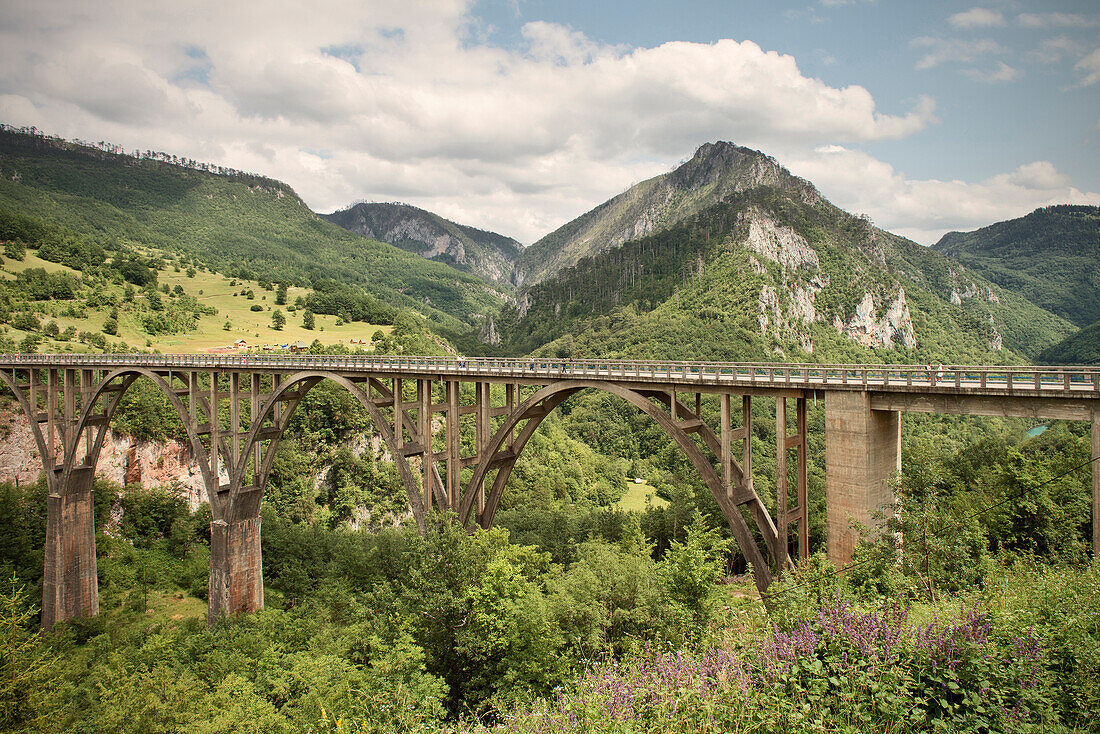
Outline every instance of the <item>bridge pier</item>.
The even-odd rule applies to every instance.
[[[859,534],[851,525],[852,521],[872,529],[882,524],[874,516],[876,512],[889,512],[895,497],[889,481],[901,468],[900,433],[900,413],[896,411],[872,410],[870,393],[854,391],[830,391],[825,394],[827,545],[828,559],[839,568],[850,563]]]
[[[41,617],[41,628],[49,630],[55,623],[96,615],[99,609],[93,502],[94,467],[80,467],[73,470],[65,486],[60,486],[62,472],[55,469],[55,478],[47,499],[47,520]]]
[[[1091,456],[1092,462],[1091,466],[1092,478],[1092,509],[1093,555],[1094,562],[1100,562],[1100,408],[1093,408],[1091,434],[1091,443],[1092,447]]]
[[[223,617],[260,610],[264,605],[261,543],[260,490],[254,489],[241,493],[234,508],[230,509],[226,517],[216,517],[211,525],[208,613],[208,624],[213,624]]]

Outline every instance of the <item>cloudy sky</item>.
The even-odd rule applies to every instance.
[[[61,136],[161,151],[261,173],[290,183],[315,211],[328,212],[358,200],[410,202],[463,222],[531,241],[642,179],[670,170],[706,141],[727,140],[765,151],[819,187],[833,203],[928,245],[950,229],[971,229],[1054,202],[1100,203],[1100,8],[1094,0],[963,2],[855,0],[640,2],[636,0],[171,0],[4,0],[0,5],[0,123],[34,126]]]

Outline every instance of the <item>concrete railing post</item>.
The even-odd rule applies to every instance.
[[[50,492],[47,501],[47,520],[41,619],[41,628],[49,630],[55,623],[97,615],[99,608],[92,487],[94,475],[92,467],[81,467],[72,471],[67,485]]]
[[[827,548],[829,560],[839,568],[849,564],[859,536],[852,522],[874,529],[882,524],[875,516],[878,511],[885,514],[892,511],[894,496],[890,481],[900,470],[900,416],[899,412],[872,410],[869,392],[828,391],[825,397]]]

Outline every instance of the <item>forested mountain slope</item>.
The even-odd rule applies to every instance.
[[[516,263],[522,248],[518,240],[498,234],[459,224],[414,206],[397,203],[361,203],[321,217],[351,232],[391,244],[431,260],[437,260],[497,283],[512,284],[516,281]]]
[[[1040,355],[1040,359],[1043,363],[1050,364],[1076,365],[1083,364],[1100,364],[1100,319],[1098,321],[1072,334],[1062,341],[1044,350]]]
[[[305,286],[328,280],[351,284],[395,306],[417,308],[452,329],[465,328],[474,323],[473,315],[494,312],[500,303],[500,291],[480,279],[437,262],[431,262],[389,245],[348,232],[316,216],[286,183],[154,153],[142,158],[5,128],[0,130],[0,210],[10,215],[30,217],[66,229],[76,235],[150,247],[200,258],[218,271]]]
[[[685,202],[665,209],[649,235],[620,242],[622,217],[604,216],[610,210],[621,211],[638,187],[573,222],[581,236],[563,237],[562,230],[540,241],[545,263],[561,263],[576,256],[580,242],[592,254],[527,289],[501,319],[502,342],[517,352],[545,348],[563,354],[664,358],[767,359],[827,361],[944,361],[978,363],[1025,361],[1073,331],[1072,324],[935,251],[884,231],[831,205],[808,183],[791,175],[766,156],[725,143],[701,147],[693,160],[670,175],[643,184]],[[690,192],[674,183],[702,182]]]
[[[1082,328],[1100,319],[1100,206],[1059,205],[1038,209],[1021,218],[997,223],[971,232],[949,232],[933,248],[953,257],[990,280],[1027,298],[1042,307],[1059,315]]]

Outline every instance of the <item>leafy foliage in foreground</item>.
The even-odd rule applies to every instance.
[[[583,673],[574,690],[529,709],[515,711],[504,730],[512,732],[546,732],[619,731],[622,726],[653,732],[792,732],[927,731],[1044,731],[1059,721],[1050,692],[1051,681],[1035,630],[994,629],[993,617],[979,603],[959,609],[956,616],[920,624],[910,620],[911,608],[895,605],[859,607],[836,598],[809,615],[794,619],[789,630],[772,629],[740,648],[716,647],[697,651],[649,651],[621,662],[598,663]]]
[[[265,508],[263,544],[268,610],[206,630],[203,621],[209,550],[209,511],[192,514],[171,490],[127,491],[100,482],[96,488],[99,564],[103,613],[43,638],[31,636],[28,601],[40,591],[43,488],[0,486],[0,520],[8,529],[0,567],[28,572],[27,591],[14,593],[8,633],[34,643],[10,663],[20,681],[35,678],[11,727],[29,731],[215,731],[244,728],[259,732],[310,731],[625,731],[640,724],[653,731],[1065,731],[1086,728],[1100,713],[1100,578],[1095,570],[1011,561],[1025,554],[1003,545],[993,559],[990,539],[1027,532],[1000,525],[1027,508],[1022,504],[982,516],[978,530],[986,558],[980,574],[954,588],[944,570],[971,551],[949,543],[924,550],[919,533],[911,533],[904,553],[917,563],[870,562],[841,577],[819,556],[773,589],[773,614],[766,616],[748,585],[729,587],[715,583],[724,575],[729,545],[696,513],[662,551],[645,531],[648,517],[625,516],[559,552],[513,543],[504,529],[469,534],[440,516],[424,538],[408,527],[371,533],[289,522],[271,507]],[[934,468],[936,491],[917,496],[905,514],[941,524],[954,513],[942,496],[966,467]],[[1016,461],[1016,471],[1029,486],[1044,470]],[[1076,545],[1035,547],[1053,557],[1073,557]],[[923,581],[932,567],[935,601]],[[873,558],[883,551],[868,545],[860,557]]]

